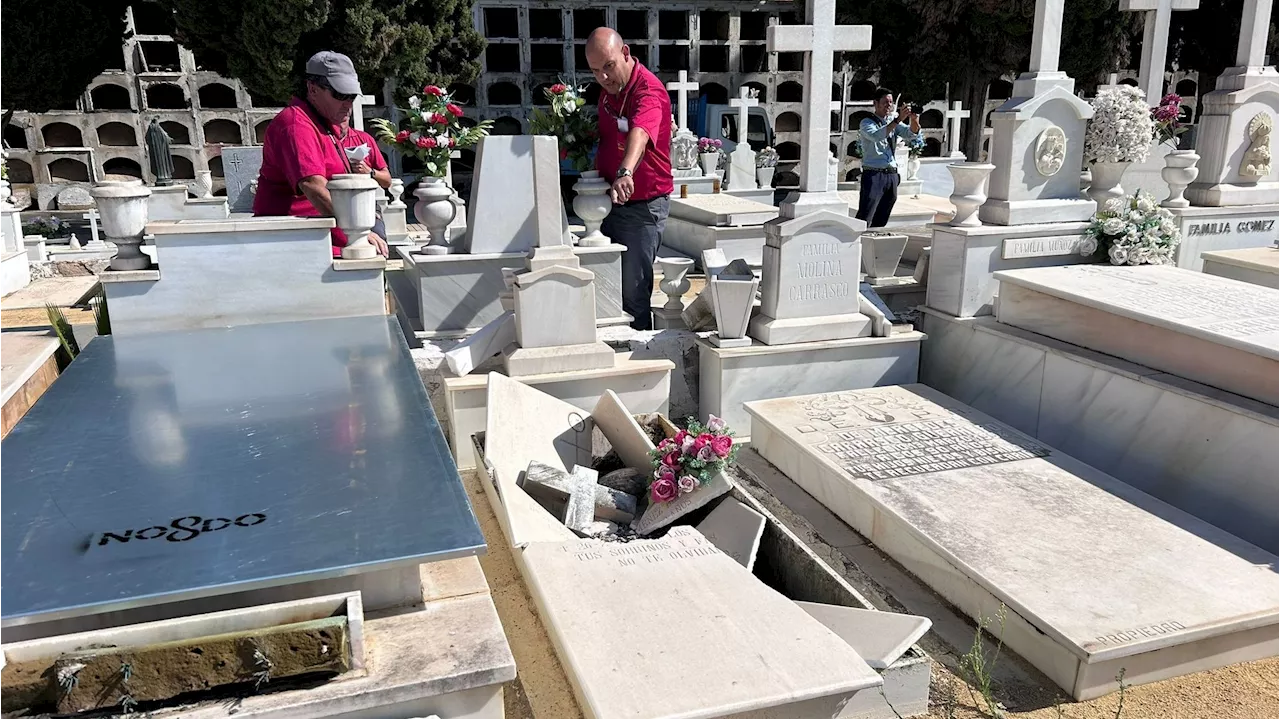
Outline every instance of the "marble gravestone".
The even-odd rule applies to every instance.
[[[1115,678],[1124,667],[1126,684],[1146,683],[1275,654],[1279,596],[1275,575],[1276,557],[1145,494],[928,387],[918,384],[748,402],[753,448],[862,535],[874,537],[877,548],[916,572],[920,579],[973,618],[994,621],[1000,604],[1010,607],[1000,629],[1003,642],[1081,702],[1118,690]]]
[[[252,213],[257,180],[262,164],[262,146],[252,147],[224,147],[221,154],[223,165],[230,213]]]
[[[532,158],[535,135],[505,136],[490,135],[482,139],[477,152],[471,202],[468,208],[467,231],[459,248],[463,254],[479,254],[527,252],[537,245],[539,229],[535,204],[535,179]],[[567,215],[561,202],[559,213],[560,233],[566,238],[570,237]]]
[[[728,180],[729,188],[734,191],[755,189],[757,186],[755,153],[748,142],[748,108],[758,106],[757,91],[747,86],[741,86],[738,98],[730,98],[730,105],[738,109],[736,146],[730,155]]]
[[[1276,406],[1280,363],[1280,291],[1170,266],[1075,265],[995,272],[1002,289],[996,307],[997,321],[1120,358]]]
[[[1081,194],[1078,168],[1082,167],[1085,123],[1093,114],[1092,106],[1074,94],[1074,81],[1058,69],[1064,0],[1037,0],[1030,67],[1014,84],[1012,97],[991,113],[993,132],[988,161],[996,166],[989,178],[988,199],[978,212],[982,222],[999,225],[1014,225],[1089,220],[1096,210],[1095,203]]]
[[[1241,27],[1234,66],[1224,70],[1217,80],[1216,89],[1202,96],[1195,148],[1201,157],[1198,176],[1185,193],[1193,205],[1215,207],[1272,204],[1280,191],[1280,164],[1274,157],[1280,150],[1280,91],[1280,74],[1275,67],[1266,65],[1268,32],[1274,17],[1272,0],[1244,0]]]

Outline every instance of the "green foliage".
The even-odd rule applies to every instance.
[[[377,118],[370,121],[375,139],[421,161],[430,177],[445,177],[452,149],[472,147],[487,135],[493,124],[492,120],[484,120],[469,128],[462,125],[460,121],[464,114],[462,108],[454,102],[452,96],[437,86],[431,85],[423,88],[423,97],[411,96],[405,110],[407,127],[399,131],[387,119]]]
[[[397,99],[407,98],[428,82],[444,86],[457,82],[471,82],[480,73],[479,57],[486,43],[473,27],[471,0],[221,0],[159,0],[160,4],[176,11],[177,38],[194,53],[201,67],[238,79],[254,94],[282,103],[299,90],[306,59],[320,50],[334,50],[351,56],[366,93],[378,93],[383,78],[395,78]]]
[[[105,290],[100,287],[96,295],[89,301],[94,314],[96,331],[97,335],[104,336],[111,334],[111,326]]]
[[[984,647],[983,632],[990,629],[989,621],[984,618],[977,625],[972,643],[968,651],[960,659],[960,666],[966,675],[964,678],[975,706],[978,707],[978,697],[972,696],[975,688],[984,705],[985,712],[996,719],[1000,719],[1005,716],[1005,707],[995,698],[993,675],[1003,647],[1003,638],[1007,609],[1002,603],[996,616],[1000,633],[995,635],[996,645],[994,652],[989,656]]]
[[[60,342],[63,353],[58,362],[59,368],[63,369],[79,355],[80,349],[71,326],[61,308],[49,303],[45,304],[48,319]]]
[[[551,106],[550,112],[537,108],[533,109],[530,119],[531,134],[555,136],[558,141],[561,159],[569,159],[577,171],[582,172],[591,169],[591,154],[595,147],[598,137],[597,120],[585,106],[586,102],[582,95],[585,88],[558,83],[543,91]]]
[[[0,6],[0,21],[4,29],[3,58],[5,68],[0,80],[0,88],[6,120],[13,110],[44,112],[53,109],[75,109],[75,104],[92,79],[111,66],[120,67],[123,60],[123,42],[125,35],[125,12],[130,0],[5,0]]]

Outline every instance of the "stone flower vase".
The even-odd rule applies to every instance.
[[[1161,203],[1162,207],[1171,208],[1189,207],[1189,201],[1184,198],[1183,194],[1188,185],[1195,181],[1199,172],[1196,165],[1201,157],[1193,150],[1174,150],[1164,157],[1166,166],[1161,169],[1161,177],[1169,186],[1170,196]]]
[[[139,183],[102,182],[94,186],[90,193],[94,199],[99,213],[99,220],[104,238],[115,244],[119,250],[109,263],[112,270],[142,270],[151,267],[151,259],[140,250],[148,218],[150,189]]]
[[[921,166],[921,161],[919,157],[913,156],[909,156],[906,165],[907,176],[904,178],[908,181],[914,181],[918,180],[918,172]]]
[[[719,152],[712,153],[700,153],[698,156],[699,163],[705,176],[717,175],[719,160]]]
[[[208,170],[197,170],[195,173],[196,177],[195,186],[188,188],[195,192],[201,198],[213,198],[213,185],[212,172]]]
[[[572,203],[575,214],[584,222],[586,233],[579,240],[579,246],[588,247],[600,247],[610,245],[611,239],[602,234],[600,229],[602,222],[608,215],[612,207],[612,202],[608,195],[610,184],[600,176],[597,170],[582,171],[580,178],[572,188],[577,193]]]
[[[1104,208],[1108,200],[1116,198],[1124,198],[1125,192],[1121,185],[1122,178],[1131,163],[1127,162],[1096,162],[1091,165],[1091,183],[1087,193],[1090,199],[1094,200],[1100,210]]]
[[[760,188],[771,188],[776,169],[776,167],[757,167],[756,172],[758,184]]]
[[[684,307],[682,297],[684,293],[688,291],[691,285],[686,276],[694,263],[693,259],[685,258],[671,257],[669,258],[658,258],[658,263],[662,270],[663,278],[659,284],[659,288],[668,296],[664,309],[681,311]]]
[[[954,190],[949,199],[957,209],[950,223],[953,226],[978,226],[982,224],[978,216],[978,210],[987,198],[986,184],[990,174],[995,168],[994,164],[973,162],[949,163],[948,168],[953,177]]]
[[[419,223],[427,227],[429,236],[429,243],[420,249],[423,254],[434,255],[448,254],[450,250],[448,227],[455,217],[457,209],[451,198],[453,191],[442,177],[429,177],[425,176],[420,179],[419,186],[414,193],[418,200],[414,209],[414,214]]]
[[[382,188],[373,178],[365,174],[337,174],[327,184],[330,193],[337,225],[347,237],[348,243],[342,250],[342,259],[371,259],[377,257],[377,249],[369,242],[368,235],[376,222],[377,200]]]

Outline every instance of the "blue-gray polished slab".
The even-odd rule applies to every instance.
[[[485,544],[448,448],[395,319],[383,316],[266,324],[95,339],[3,441],[0,614],[8,626],[354,574],[483,553]]]

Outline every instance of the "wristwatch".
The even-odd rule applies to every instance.
[[[620,168],[616,174],[616,179],[620,179],[624,177],[633,176],[632,170],[625,168]]]

